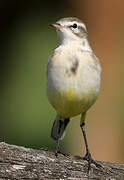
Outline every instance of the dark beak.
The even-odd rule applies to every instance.
[[[49,25],[56,28],[56,29],[60,29],[62,26],[58,23],[50,23]]]

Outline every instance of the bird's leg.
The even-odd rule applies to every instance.
[[[86,149],[86,153],[83,159],[87,161],[88,161],[88,174],[91,168],[91,164],[93,164],[97,167],[101,167],[100,163],[99,165],[95,160],[94,161],[89,150],[88,143],[87,144],[87,139],[85,129],[85,122],[83,121],[80,126],[81,126],[82,131],[84,139]]]
[[[56,158],[58,156],[58,152],[59,154],[60,152],[59,139],[57,140],[56,141],[55,154]]]
[[[59,139],[57,140],[56,141],[55,154],[56,158],[58,155],[59,154],[61,154],[65,156],[68,154],[66,153],[65,153],[60,150]]]

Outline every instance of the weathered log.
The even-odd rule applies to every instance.
[[[87,172],[88,163],[85,161],[80,157],[71,157],[73,156],[59,154],[57,158],[56,159],[55,155],[53,151],[46,150],[44,149],[38,150],[34,150],[34,149],[11,145],[1,142],[0,145],[0,180],[9,179],[15,180],[21,179],[21,180],[25,179],[30,180],[30,179],[35,180],[55,180],[59,179],[64,180],[114,180],[124,180],[124,164],[122,164],[103,162],[99,161],[98,163],[102,165],[102,167],[98,168],[93,165],[92,166],[90,171],[88,175]]]

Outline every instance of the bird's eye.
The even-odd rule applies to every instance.
[[[75,23],[71,26],[75,29],[77,28],[77,24]]]

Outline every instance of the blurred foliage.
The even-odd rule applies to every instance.
[[[52,115],[55,114],[52,108],[48,103],[46,96],[46,66],[48,57],[53,48],[56,46],[55,42],[55,33],[48,27],[48,23],[41,19],[31,19],[27,18],[18,24],[18,26],[14,26],[9,40],[9,48],[5,58],[7,59],[6,63],[4,75],[4,79],[6,82],[2,88],[3,93],[2,95],[3,109],[2,114],[3,132],[5,140],[9,142],[19,144],[23,144],[27,146],[39,146],[48,145],[48,142],[50,133],[50,129],[52,125],[51,117],[55,117]]]

